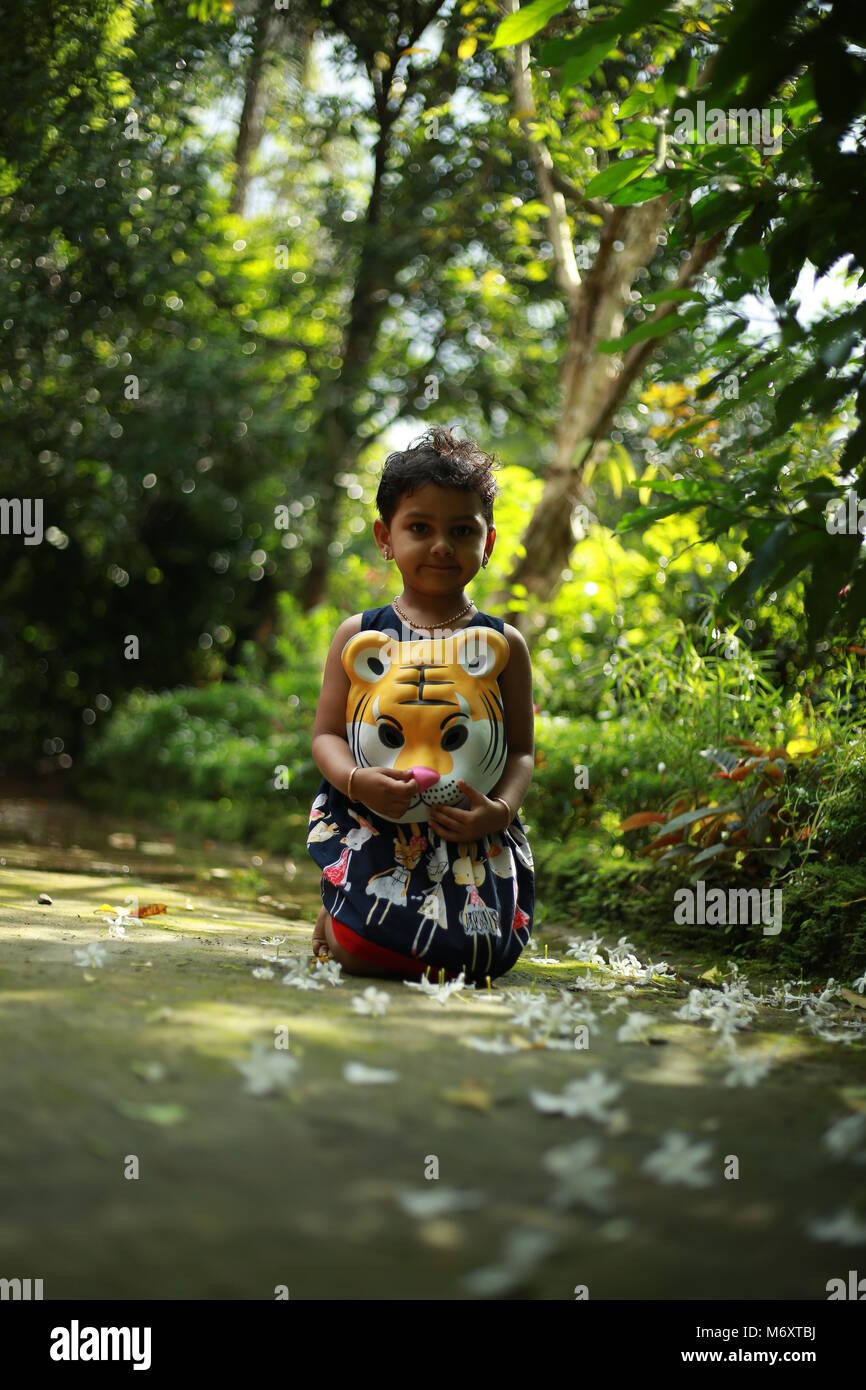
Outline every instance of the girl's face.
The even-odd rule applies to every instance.
[[[442,487],[431,483],[401,497],[388,530],[379,518],[374,523],[374,533],[381,548],[390,547],[405,584],[419,591],[431,594],[457,592],[477,574],[485,555],[492,552],[496,528],[487,526],[478,495],[474,492]]]

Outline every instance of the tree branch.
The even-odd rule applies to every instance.
[[[534,166],[541,196],[547,208],[550,239],[552,244],[557,281],[570,302],[574,301],[579,291],[581,282],[574,254],[564,197],[555,185],[553,173],[555,165],[544,141],[533,138],[529,122],[538,117],[531,81],[529,44],[524,42],[516,46],[512,75],[516,109],[515,114],[528,143],[528,150]],[[505,10],[515,14],[519,9],[519,0],[505,0]]]

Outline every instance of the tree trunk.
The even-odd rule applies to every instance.
[[[604,220],[598,252],[592,266],[581,281],[576,270],[562,189],[581,200],[580,191],[558,172],[543,141],[536,139],[529,123],[537,116],[531,81],[528,44],[517,45],[512,76],[516,110],[536,172],[540,195],[547,207],[558,282],[564,292],[569,310],[566,350],[561,375],[561,407],[556,426],[554,458],[546,474],[542,495],[522,538],[523,553],[515,561],[505,589],[492,598],[507,607],[513,584],[523,585],[529,595],[546,603],[555,595],[574,546],[573,513],[581,495],[583,474],[596,444],[604,435],[616,410],[658,343],[649,339],[627,352],[618,367],[615,355],[599,352],[598,343],[621,335],[637,272],[653,259],[671,207],[670,194],[633,206],[600,205]],[[721,233],[693,248],[689,259],[682,263],[675,285],[685,287],[706,265],[724,240]],[[506,617],[528,637],[546,621],[544,614],[512,610]],[[660,131],[654,168],[663,169],[667,147]],[[675,305],[666,303],[655,311],[654,320],[675,311]],[[701,86],[709,75],[712,58],[697,82]],[[518,0],[506,0],[506,9],[517,11]]]
[[[388,109],[390,81],[373,68],[371,72],[379,127],[371,191],[365,218],[364,238],[353,291],[352,304],[341,353],[343,364],[338,378],[319,392],[319,421],[314,444],[318,501],[316,511],[317,533],[309,548],[310,564],[301,584],[300,601],[305,612],[325,600],[331,556],[328,549],[338,525],[340,498],[334,475],[351,470],[364,441],[357,434],[357,418],[352,409],[352,400],[365,384],[380,325],[385,314],[394,271],[380,227],[380,206],[393,126],[408,95],[408,88],[398,109]],[[419,10],[409,35],[410,48],[443,6],[444,0],[432,0],[428,8]],[[443,74],[442,87],[457,81],[457,65],[452,61],[450,77]]]
[[[246,73],[244,100],[237,135],[234,159],[235,171],[229,206],[231,213],[240,215],[244,213],[251,164],[261,140],[264,105],[264,77],[267,52],[275,31],[276,15],[271,0],[261,0],[256,10],[253,46]]]

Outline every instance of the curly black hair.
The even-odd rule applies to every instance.
[[[435,425],[406,450],[394,452],[387,457],[378,487],[376,502],[381,519],[389,529],[401,497],[412,494],[428,483],[475,493],[480,497],[482,511],[489,528],[493,524],[493,503],[498,490],[492,471],[501,465],[495,455],[487,454],[472,439],[458,440],[449,427]]]

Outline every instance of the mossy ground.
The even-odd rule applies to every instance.
[[[106,848],[107,821],[71,819],[48,835],[29,832],[34,818],[6,809],[0,837],[0,1053],[3,1057],[0,1146],[0,1275],[43,1278],[46,1298],[273,1298],[276,1285],[287,1285],[292,1298],[457,1298],[474,1296],[467,1275],[503,1261],[509,1238],[529,1230],[549,1237],[547,1252],[504,1279],[503,1295],[571,1300],[579,1283],[595,1298],[825,1298],[825,1282],[850,1268],[851,1248],[810,1238],[805,1222],[863,1203],[863,1166],[830,1157],[820,1138],[831,1122],[865,1105],[863,1045],[830,1046],[796,1028],[791,1015],[767,1008],[740,1046],[781,1048],[775,1069],[756,1089],[725,1087],[726,1061],[716,1035],[672,1016],[688,993],[688,981],[638,986],[628,1005],[656,1016],[651,1043],[616,1042],[627,1009],[601,1018],[586,1051],[534,1048],[508,1018],[504,990],[523,986],[555,999],[583,969],[574,961],[533,965],[526,957],[490,991],[465,991],[443,1006],[398,983],[375,982],[390,998],[384,1018],[361,1017],[350,1006],[367,979],[307,993],[252,976],[266,936],[286,936],[281,955],[307,954],[319,897],[315,868],[299,845],[291,878],[280,860],[251,865],[251,851],[135,853]],[[600,1140],[603,1166],[615,1179],[609,1212],[555,1207],[545,1153],[588,1136]],[[623,1122],[611,1132],[589,1120],[543,1115],[530,1103],[530,1090],[556,1091],[598,1067],[622,1085]],[[640,1166],[670,1129],[710,1144],[713,1184],[703,1189],[662,1185]],[[275,1028],[286,1027],[298,1069],[292,1089],[263,1099],[248,1095],[236,1064],[256,1041],[272,1042]],[[424,1176],[433,1155],[439,1160],[439,1187],[480,1193],[477,1209],[418,1218],[401,1209],[399,1192],[437,1190]],[[130,928],[126,940],[109,940],[98,909],[132,894],[169,909]],[[612,945],[629,923],[548,916],[536,938],[555,957],[570,931],[593,927]],[[397,1084],[356,1087],[342,1078],[347,1060],[398,1071]],[[511,1055],[480,1054],[466,1046],[467,1035],[513,1037],[521,1046]],[[102,969],[76,966],[73,950],[96,940],[107,949]],[[739,1155],[740,1180],[722,1178],[725,1155]],[[123,1177],[130,1154],[138,1157],[140,1178]],[[670,961],[697,970],[701,952]]]

